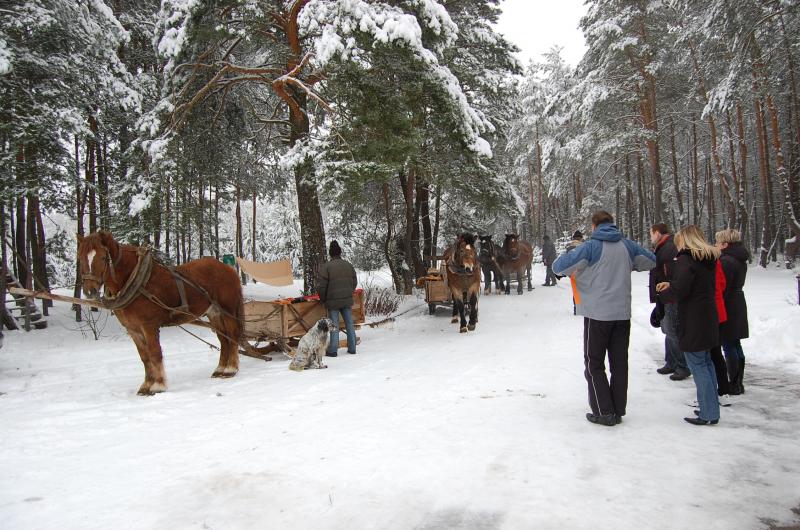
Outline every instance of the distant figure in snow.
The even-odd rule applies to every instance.
[[[555,286],[558,279],[554,273],[552,267],[553,262],[556,260],[557,254],[555,246],[548,235],[544,235],[543,238],[542,255],[543,263],[546,268],[546,278],[543,286]]]
[[[609,426],[617,425],[626,412],[628,377],[628,351],[630,332],[631,304],[631,270],[651,270],[655,265],[655,255],[632,241],[623,237],[621,232],[613,223],[613,215],[603,210],[595,212],[591,219],[593,231],[591,239],[559,257],[552,266],[557,275],[573,275],[574,297],[578,314],[584,316],[584,362],[591,412],[586,414],[587,420],[593,423]],[[610,380],[606,377],[605,364],[606,353],[609,361]]]

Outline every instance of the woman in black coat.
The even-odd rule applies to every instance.
[[[719,323],[715,297],[716,285],[716,262],[721,252],[707,243],[700,229],[694,225],[688,225],[675,234],[674,240],[678,253],[672,272],[671,281],[659,283],[656,287],[657,291],[678,304],[678,330],[679,342],[696,387],[699,409],[695,417],[683,419],[695,425],[718,424],[720,412],[715,369],[710,354],[710,349],[719,344]]]
[[[728,229],[715,233],[717,247],[721,249],[721,263],[726,279],[726,288],[724,292],[724,300],[728,318],[720,327],[721,343],[725,356],[730,384],[730,395],[736,395],[744,393],[743,378],[745,359],[740,340],[749,337],[749,330],[746,300],[742,289],[746,279],[747,269],[747,263],[750,257],[748,252],[741,243],[741,237],[739,231]]]

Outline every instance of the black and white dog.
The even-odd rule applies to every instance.
[[[333,321],[328,318],[321,318],[300,340],[294,358],[288,367],[292,370],[299,371],[306,369],[315,367],[320,369],[328,367],[322,364],[322,360],[326,353],[330,340],[330,331],[335,328]]]

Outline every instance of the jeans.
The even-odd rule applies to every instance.
[[[552,264],[548,264],[546,267],[546,274],[545,285],[556,285],[558,279],[554,273],[552,268]]]
[[[674,303],[664,304],[664,316],[661,322],[661,327],[662,331],[665,335],[665,365],[677,370],[688,372],[685,358],[683,353],[680,348],[677,327],[678,316],[677,311],[677,304]]]
[[[339,346],[339,318],[340,314],[345,323],[347,338],[347,351],[351,353],[356,353],[356,336],[351,307],[345,307],[341,308],[328,308],[329,318],[337,325],[330,334],[330,343],[328,347],[327,353],[336,353]]]
[[[692,375],[696,387],[697,399],[700,409],[700,418],[709,421],[718,420],[720,416],[720,410],[717,392],[717,385],[715,369],[708,350],[696,352],[684,352],[685,358],[689,369]]]

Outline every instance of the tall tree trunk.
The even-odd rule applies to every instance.
[[[420,181],[421,183],[417,192],[417,200],[420,206],[420,220],[422,228],[423,250],[423,264],[426,269],[431,266],[430,256],[434,253],[432,241],[432,229],[430,215],[430,183]]]
[[[255,189],[252,192],[252,208],[251,231],[251,259],[254,261],[258,261],[256,250],[256,245],[257,237],[256,239],[257,227],[257,193]]]
[[[30,278],[28,272],[28,256],[27,251],[28,247],[26,235],[26,192],[20,192],[17,198],[16,206],[15,254],[16,272],[17,278],[23,287],[30,288]],[[27,170],[24,150],[24,146],[21,143],[18,148],[16,160],[17,178],[18,186],[20,190],[27,190]]]
[[[679,221],[682,225],[685,221],[683,201],[679,183],[679,171],[675,138],[674,119],[670,116],[670,142],[672,166],[673,180],[676,200],[678,207]]]
[[[441,190],[441,187],[437,185],[435,188],[435,212],[434,223],[432,239],[432,246],[434,253],[438,252],[438,242],[440,223]]]
[[[714,193],[714,180],[711,167],[711,162],[709,158],[706,158],[705,174],[707,195],[706,200],[708,211],[709,230],[712,234],[716,233],[716,211]]]
[[[404,283],[400,272],[401,266],[398,266],[398,262],[396,254],[394,251],[395,238],[393,232],[393,228],[392,211],[388,183],[383,183],[382,188],[382,196],[386,222],[386,234],[384,238],[383,245],[384,255],[390,270],[396,294],[404,293]]]
[[[102,229],[108,229],[110,225],[110,219],[107,176],[106,155],[106,146],[105,135],[102,135],[102,138],[95,142],[96,152],[97,182],[97,193],[99,201],[99,227]]]
[[[744,238],[749,232],[749,216],[746,199],[745,188],[748,181],[747,174],[747,143],[745,139],[745,131],[742,107],[741,102],[737,102],[737,110],[738,149],[740,160],[740,177],[741,185],[738,191],[738,196],[737,200],[740,213],[739,216],[739,230]]]
[[[537,123],[535,134],[536,160],[536,169],[538,184],[538,198],[537,221],[537,240],[542,242],[544,233],[543,220],[543,216],[544,202],[543,197],[542,152],[539,137],[538,125]]]
[[[235,191],[235,196],[236,204],[235,208],[236,226],[236,256],[243,257],[243,238],[242,227],[241,204],[241,191],[239,183],[237,181]],[[246,280],[244,271],[241,271],[241,281],[243,285],[246,284]]]
[[[205,225],[204,221],[205,203],[204,197],[205,189],[205,185],[203,179],[200,179],[198,189],[198,231],[197,231],[199,239],[199,252],[198,257],[203,257],[205,249],[205,244],[204,231]]]
[[[414,282],[414,277],[417,272],[412,245],[414,219],[413,194],[415,177],[412,166],[409,163],[407,176],[405,168],[401,168],[398,174],[398,179],[404,202],[404,210],[405,228],[404,235],[402,239],[402,247],[403,259],[407,266],[402,269],[404,282],[404,294],[411,294]]]
[[[697,132],[696,121],[696,116],[692,115],[692,224],[698,224],[700,216],[699,199],[699,175],[698,152]]]
[[[171,178],[169,174],[167,174],[165,184],[165,191],[164,195],[165,207],[165,221],[164,225],[165,239],[165,252],[167,257],[169,257],[171,252],[170,248],[171,238],[172,216],[172,207],[171,192],[172,194]]]
[[[77,235],[82,237],[85,233],[84,224],[84,206],[83,193],[81,184],[80,165],[79,138],[75,134],[74,141],[74,161],[75,201],[76,209],[75,211],[77,223]],[[80,298],[81,294],[82,277],[80,266],[76,259],[76,270],[74,292],[74,298]],[[80,304],[73,304],[72,309],[75,313],[75,322],[82,322],[82,310]]]
[[[34,289],[48,291],[50,290],[47,270],[46,241],[41,212],[39,193],[41,186],[39,170],[37,165],[38,157],[37,147],[33,144],[27,144],[26,149],[26,163],[30,180],[28,208],[28,237],[31,248],[31,260]],[[48,316],[47,308],[52,306],[52,300],[42,300],[43,315]]]
[[[96,137],[98,129],[96,120],[92,114],[89,115],[89,126],[91,133],[87,138],[87,144],[86,179],[89,198],[88,206],[89,208],[89,229],[90,233],[98,231],[97,212],[97,193],[96,176]]]
[[[219,223],[220,225],[219,216],[219,182],[215,186],[215,192],[214,213],[215,223],[214,225],[215,237],[214,245],[215,257],[220,260],[220,250]]]
[[[6,301],[7,286],[6,281],[9,272],[8,267],[8,255],[6,241],[7,231],[5,201],[0,200],[0,300]],[[5,325],[8,330],[18,329],[17,323],[7,310],[4,302],[0,306],[0,333]]]
[[[646,202],[643,189],[643,163],[641,154],[637,152],[637,169],[636,173],[637,185],[637,215],[635,237],[636,241],[642,241],[643,227],[645,216],[645,206]]]
[[[629,154],[625,154],[625,182],[626,190],[625,188],[626,195],[625,199],[626,215],[629,237],[635,237],[634,233],[633,212],[632,178],[630,168],[630,158]]]
[[[769,256],[774,229],[773,227],[772,214],[773,208],[771,195],[771,181],[769,173],[769,168],[767,144],[768,143],[760,95],[754,98],[754,109],[758,136],[759,170],[762,199],[762,228],[761,247],[759,253],[759,263],[762,267],[766,267],[769,260]]]

